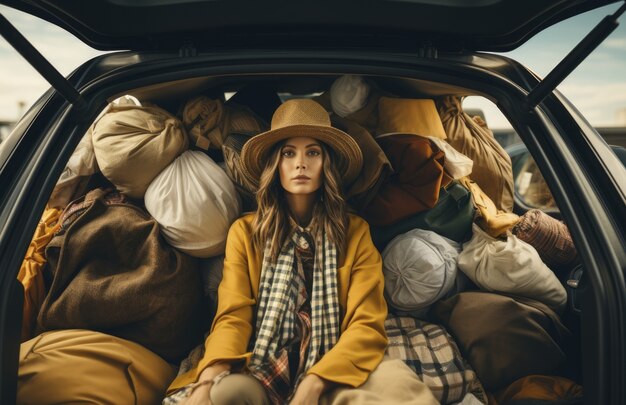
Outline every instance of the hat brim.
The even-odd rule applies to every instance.
[[[379,139],[391,136],[404,135],[416,136],[426,138],[430,137],[434,137],[434,135],[423,135],[412,132],[387,132],[380,134],[374,135],[374,139]]]
[[[356,141],[348,134],[336,128],[328,126],[302,125],[294,125],[267,131],[250,138],[245,144],[241,152],[241,160],[243,175],[255,184],[259,183],[260,177],[270,152],[277,142],[294,137],[308,137],[316,139],[329,146],[335,153],[339,161],[337,163],[344,187],[349,185],[359,176],[363,163],[362,151]]]

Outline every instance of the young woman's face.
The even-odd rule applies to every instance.
[[[282,147],[280,152],[279,171],[281,184],[285,191],[292,194],[310,194],[316,192],[322,185],[323,153],[320,142],[312,138],[306,137],[294,137],[288,139]]]

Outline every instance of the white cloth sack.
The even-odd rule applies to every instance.
[[[145,195],[145,207],[161,226],[161,231],[167,241],[174,247],[192,256],[205,258],[219,255],[225,253],[225,242],[230,225],[240,214],[240,201],[234,186],[226,174],[210,157],[199,151],[187,151],[182,154],[160,173],[149,185]]]
[[[444,170],[454,179],[459,179],[470,175],[473,167],[473,160],[459,152],[444,140],[433,136],[426,136],[429,139],[443,151],[445,155],[444,164]]]
[[[361,76],[355,75],[345,75],[335,80],[330,89],[330,99],[332,108],[335,113],[342,117],[346,117],[366,106],[370,90],[369,85],[365,82]]]
[[[460,288],[461,283],[457,283],[457,258],[460,251],[459,244],[432,231],[420,229],[414,229],[394,238],[387,246],[382,253],[385,284],[385,293],[390,305],[396,309],[416,317],[424,315],[428,310],[429,305],[446,296],[450,291]]]
[[[463,250],[458,259],[458,266],[477,286],[487,291],[513,294],[537,300],[558,311],[562,310],[567,300],[567,292],[555,275],[542,261],[537,252],[533,247],[514,236],[510,235],[504,240],[491,237],[477,225],[473,223],[473,237],[463,245]]]

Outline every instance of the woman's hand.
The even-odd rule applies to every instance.
[[[231,365],[228,363],[217,363],[204,369],[200,375],[197,383],[190,396],[183,401],[182,401],[180,405],[211,405],[210,395],[210,391],[213,385],[212,383],[207,383],[203,384],[204,381],[212,381],[218,374],[231,369]]]
[[[213,384],[206,385],[200,386],[193,390],[192,394],[184,400],[180,402],[180,405],[211,405],[210,394],[210,390]]]
[[[312,374],[308,374],[300,383],[289,405],[317,405],[320,397],[327,387],[327,383],[322,379],[316,375]]]

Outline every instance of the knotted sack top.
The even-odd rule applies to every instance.
[[[106,178],[121,192],[133,198],[142,198],[151,181],[178,156],[188,148],[188,142],[180,121],[165,110],[155,106],[147,106],[120,105],[111,107],[109,111],[94,124],[92,137],[94,151],[98,165]]]
[[[458,244],[431,231],[420,229],[414,229],[395,238],[389,243],[382,253],[383,261],[383,270],[385,277],[385,293],[392,306],[402,311],[409,312],[421,310],[447,294],[454,286],[457,270],[456,263],[460,248]]]

